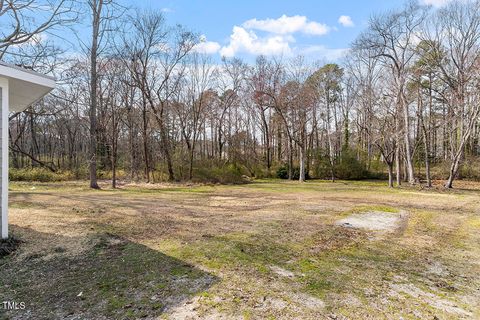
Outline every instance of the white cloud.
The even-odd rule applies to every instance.
[[[245,22],[240,26],[234,26],[229,43],[225,46],[221,48],[220,53],[223,56],[230,57],[234,56],[238,53],[243,53],[255,55],[291,55],[294,51],[290,45],[296,42],[293,34],[298,33],[309,35],[321,36],[330,32],[331,28],[324,24],[313,21],[309,21],[307,17],[298,15],[292,16],[283,15],[277,19],[267,19],[261,20],[255,19],[251,19]],[[258,35],[258,31],[266,32],[266,34]]]
[[[294,37],[290,35],[268,35],[264,37],[259,37],[255,32],[247,30],[243,27],[235,26],[228,45],[221,48],[220,55],[227,57],[233,57],[240,53],[255,55],[265,55],[269,56],[276,55],[282,55],[286,57],[291,57],[297,55],[302,55],[317,59],[329,61],[337,61],[346,55],[349,49],[337,49],[329,48],[323,45],[318,45],[296,46]]]
[[[342,26],[347,27],[352,27],[354,26],[354,22],[352,20],[350,16],[345,15],[341,15],[338,20],[338,21]]]
[[[430,5],[434,7],[442,7],[446,5],[453,0],[422,0],[419,2],[423,5]]]
[[[161,12],[166,13],[172,13],[174,12],[173,9],[166,7],[165,7],[161,9]]]
[[[242,25],[245,29],[265,31],[274,34],[281,34],[279,35],[292,34],[298,32],[311,35],[325,35],[331,30],[327,25],[313,21],[309,21],[306,16],[298,16],[300,15],[290,16],[283,15],[277,19],[268,19],[262,20],[252,19],[247,21]]]
[[[233,31],[230,37],[230,41],[228,45],[223,47],[220,51],[220,55],[228,57],[232,57],[239,53],[246,53],[256,55],[271,55],[290,54],[292,50],[291,49],[289,43],[295,41],[293,37],[289,36],[276,35],[272,35],[264,37],[258,37],[253,31],[249,31],[242,27],[234,26]]]
[[[216,53],[221,49],[221,45],[219,43],[207,40],[206,36],[202,35],[200,38],[200,42],[193,48],[193,50],[199,53],[208,54],[212,54]]]
[[[312,45],[314,46],[309,46],[298,51],[299,54],[322,60],[333,61],[337,61],[343,57],[348,53],[349,49],[334,49],[321,45]]]
[[[33,46],[47,42],[49,39],[48,35],[45,33],[39,33],[41,34],[36,34],[31,38],[27,41],[23,43],[13,45],[13,47],[19,47]]]

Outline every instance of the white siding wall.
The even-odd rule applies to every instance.
[[[8,146],[8,101],[9,95],[8,80],[4,78],[0,78],[0,104],[1,108],[0,113],[0,165],[0,209],[1,215],[0,224],[1,238],[4,239],[8,237]]]
[[[2,183],[0,183],[0,209],[1,215],[0,224],[1,238],[3,239],[8,237],[8,218],[5,214],[4,216],[3,208],[1,198],[3,193],[2,190]],[[2,131],[2,112],[0,112],[0,147],[2,144],[2,138],[3,138],[1,133]],[[4,88],[0,87],[0,108],[3,108],[3,89]],[[0,165],[0,179],[3,178],[2,170],[2,166]],[[0,163],[2,162],[2,152],[0,152]],[[0,81],[2,80],[1,78]]]

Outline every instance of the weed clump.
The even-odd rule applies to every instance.
[[[7,238],[9,239],[0,240],[0,258],[10,255],[12,253],[17,250],[21,242],[22,241],[17,238],[12,236],[13,237]]]

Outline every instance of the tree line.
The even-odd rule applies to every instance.
[[[198,49],[203,38],[179,25],[169,25],[161,12],[132,10],[111,1],[89,0],[84,3],[61,1],[56,3],[58,11],[37,29],[30,30],[32,37],[22,40],[26,47],[8,39],[5,31],[0,37],[1,59],[38,70],[53,72],[60,83],[54,93],[24,112],[11,115],[10,130],[11,165],[15,168],[43,167],[53,172],[68,171],[80,177],[89,176],[91,188],[97,188],[98,172],[107,172],[115,188],[118,177],[149,182],[188,180],[222,176],[281,177],[303,181],[309,178],[353,179],[388,176],[389,187],[403,183],[432,185],[432,180],[440,175],[447,188],[452,188],[454,180],[461,177],[462,165],[479,155],[480,1],[454,1],[439,10],[409,1],[401,8],[372,16],[367,27],[353,43],[345,57],[338,63],[324,63],[308,60],[301,56],[289,58],[259,56],[252,64],[237,58],[217,60]],[[88,13],[90,36],[81,42],[81,52],[75,55],[66,54],[51,40],[30,41],[49,28],[76,24],[81,14],[79,8]],[[444,168],[439,174],[435,168]]]

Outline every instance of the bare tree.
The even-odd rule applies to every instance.
[[[218,122],[217,131],[218,156],[220,160],[222,159],[225,145],[228,138],[229,130],[225,123],[230,113],[231,109],[234,105],[239,103],[240,96],[245,93],[245,83],[247,79],[248,66],[244,62],[237,58],[230,60],[224,58],[222,59],[223,65],[221,70],[217,70],[215,75],[216,77],[217,86],[221,94],[219,101],[219,113],[215,116]]]
[[[134,12],[120,20],[116,18],[124,11],[111,0],[90,0],[85,2],[93,33],[83,45],[85,56],[64,56],[55,39],[33,36],[0,48],[3,58],[28,68],[55,73],[61,84],[53,94],[24,113],[11,115],[12,168],[40,166],[56,171],[71,171],[75,177],[86,177],[84,163],[88,164],[92,187],[97,187],[95,169],[112,173],[112,187],[121,178],[139,179],[138,172],[145,171],[145,181],[209,178],[227,170],[232,170],[232,176],[270,177],[276,174],[285,178],[293,179],[299,166],[299,180],[304,182],[307,172],[318,178],[358,178],[388,174],[389,186],[393,186],[395,171],[398,185],[406,178],[411,184],[415,182],[414,162],[419,166],[418,178],[424,173],[419,167],[424,161],[426,185],[430,186],[445,164],[449,167],[447,187],[460,175],[461,164],[480,157],[479,51],[480,25],[478,1],[457,1],[439,10],[429,10],[410,1],[402,9],[375,16],[367,29],[355,43],[349,55],[338,64],[311,64],[299,58],[286,61],[276,57],[259,57],[252,66],[236,58],[216,65],[197,50],[198,37],[180,26],[169,26],[160,12]],[[40,2],[2,0],[3,17],[10,17],[3,26],[15,25],[15,16],[8,5],[14,3],[31,25],[22,30],[54,32],[62,23],[53,23],[47,30],[33,25],[51,14],[44,12],[29,20]],[[64,20],[75,15],[66,9],[61,14]],[[72,2],[51,0],[48,4],[64,5]],[[122,32],[115,32],[120,21],[123,26]],[[6,36],[8,27],[0,30]],[[21,3],[31,6],[21,9]]]
[[[11,49],[20,46],[29,42],[38,42],[40,37],[46,33],[52,31],[57,27],[63,27],[76,21],[77,17],[74,0],[33,1],[29,0],[0,0],[0,60],[2,60],[6,54],[15,54]]]
[[[320,114],[319,118],[323,121],[323,129],[325,133],[328,152],[326,152],[330,166],[331,181],[335,181],[335,168],[336,162],[339,152],[338,147],[339,147],[332,137],[334,134],[338,134],[338,120],[336,112],[340,99],[342,89],[341,84],[341,79],[343,75],[343,71],[337,64],[328,64],[315,71],[309,78],[310,85],[316,96],[316,101],[319,106],[318,110]],[[332,121],[336,130],[332,131]]]
[[[374,137],[374,141],[380,152],[384,161],[387,165],[388,171],[388,183],[389,187],[393,188],[393,170],[397,149],[397,144],[399,140],[397,129],[397,125],[398,117],[396,108],[390,107],[393,105],[386,95],[378,104],[378,108],[374,109],[372,127],[368,129]]]
[[[446,119],[449,123],[451,128],[450,143],[450,163],[449,176],[445,184],[445,188],[452,188],[454,180],[457,176],[467,143],[478,120],[480,109],[477,98],[478,86],[478,74],[480,46],[480,1],[463,3],[456,1],[450,4],[445,8],[439,11],[434,23],[426,33],[426,37],[431,37],[433,41],[425,41],[433,52],[432,57],[440,70],[440,77],[449,89],[449,94],[444,95],[449,111],[450,116]]]
[[[253,74],[250,77],[250,84],[253,94],[253,99],[261,121],[261,128],[263,135],[263,140],[265,147],[265,162],[268,171],[271,166],[271,135],[270,120],[272,107],[275,103],[275,97],[278,95],[280,86],[279,79],[281,75],[281,66],[279,62],[272,61],[271,63],[265,56],[261,56],[256,59],[255,67],[251,70]]]
[[[182,105],[186,107],[184,111],[185,117],[181,117],[182,121],[182,131],[189,153],[189,180],[193,179],[193,166],[196,143],[199,137],[200,131],[205,119],[205,112],[207,107],[214,96],[213,92],[208,91],[213,85],[212,81],[213,79],[212,74],[213,70],[211,60],[207,57],[198,53],[193,53],[188,63],[185,76],[186,80],[186,87],[184,101]],[[187,122],[190,129],[187,134]]]
[[[406,86],[409,75],[409,67],[414,62],[415,52],[415,44],[421,26],[427,15],[427,11],[415,2],[410,0],[402,10],[382,15],[376,16],[371,19],[368,30],[355,42],[355,47],[362,48],[373,51],[375,57],[381,60],[392,72],[394,81],[393,85],[396,91],[396,102],[397,108],[401,111],[397,114],[403,114],[403,128],[405,159],[408,178],[408,183],[415,184],[415,177],[412,156],[412,150],[410,128],[410,115],[409,106],[406,95]]]
[[[116,2],[112,0],[88,0],[88,6],[91,17],[91,36],[89,45],[84,45],[88,51],[90,62],[90,89],[89,114],[90,128],[89,163],[90,187],[94,189],[99,189],[97,181],[97,132],[98,86],[99,81],[98,68],[98,59],[104,48],[110,32],[113,31],[113,25],[119,14],[118,9],[119,8]]]

